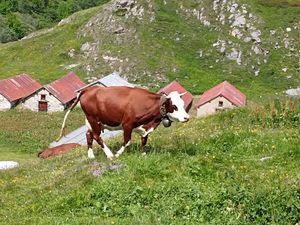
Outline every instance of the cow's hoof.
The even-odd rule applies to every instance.
[[[143,151],[142,156],[144,156],[148,153],[144,152]]]
[[[93,149],[89,148],[88,151],[88,158],[90,159],[94,159],[95,157],[93,151]]]
[[[111,161],[113,161],[114,160],[116,156],[112,155],[113,156],[106,157]]]
[[[115,155],[116,159],[117,158],[121,155],[117,153]]]
[[[90,160],[94,160],[95,158],[95,156],[88,156],[89,161]]]

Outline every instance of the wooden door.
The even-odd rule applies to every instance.
[[[46,101],[39,101],[38,110],[41,112],[47,112],[48,108],[48,102]]]

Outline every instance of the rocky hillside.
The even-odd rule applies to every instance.
[[[298,20],[283,27],[278,27],[266,30],[266,21],[248,5],[238,1],[217,0],[213,1],[203,1],[194,4],[190,1],[164,1],[162,5],[154,1],[118,0],[110,3],[79,30],[79,35],[90,36],[92,40],[83,44],[78,55],[84,58],[86,72],[93,77],[94,71],[103,70],[109,71],[114,70],[121,72],[134,82],[140,82],[147,77],[151,77],[151,86],[159,86],[161,82],[167,81],[171,78],[181,78],[184,73],[187,79],[191,76],[201,76],[201,68],[198,74],[190,74],[177,62],[179,57],[174,46],[188,44],[189,52],[194,61],[209,61],[206,66],[211,69],[221,66],[224,78],[231,78],[230,74],[241,73],[254,77],[269,76],[269,80],[284,79],[286,84],[299,73],[299,53],[300,49],[299,40],[300,24]],[[197,36],[203,35],[203,32],[211,32],[213,37],[197,41]],[[273,58],[282,55],[275,68],[273,68]],[[196,26],[193,33],[184,29]],[[149,65],[148,61],[155,61],[155,65]],[[242,82],[242,75],[238,79]]]
[[[300,25],[299,19],[300,7],[295,4],[286,5],[274,4],[281,1],[268,0],[266,5],[259,0],[249,2],[242,0],[205,0],[201,1],[191,0],[165,1],[145,0],[113,0],[97,9],[93,15],[74,30],[78,42],[64,49],[64,61],[69,64],[58,70],[74,70],[90,81],[114,71],[118,71],[132,82],[140,83],[148,86],[153,89],[157,89],[173,79],[177,79],[190,90],[197,95],[217,83],[226,79],[235,84],[249,95],[256,96],[268,94],[281,94],[291,88],[297,88],[300,84],[300,41],[299,43]],[[63,27],[72,24],[72,17],[62,20],[59,26]]]

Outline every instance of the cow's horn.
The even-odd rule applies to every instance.
[[[188,92],[184,92],[178,95],[180,96],[180,97],[186,94]]]

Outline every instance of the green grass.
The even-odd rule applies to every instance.
[[[14,110],[0,113],[0,160],[17,160],[20,164],[19,168],[0,172],[0,224],[187,224],[299,224],[300,220],[300,163],[299,139],[300,109],[299,101],[277,99],[255,104],[251,103],[246,108],[225,112],[203,119],[194,118],[187,124],[174,124],[169,128],[160,127],[150,136],[146,156],[142,156],[139,149],[139,138],[135,136],[132,144],[116,163],[124,165],[125,169],[119,172],[107,172],[101,177],[92,176],[100,167],[87,159],[86,147],[82,147],[63,155],[45,160],[39,159],[35,156],[58,136],[64,113],[48,114]],[[129,27],[134,25],[141,45],[132,40],[123,45],[116,45],[110,34],[99,34],[103,43],[101,51],[128,58],[137,65],[131,70],[156,72],[167,75],[170,80],[177,79],[191,92],[197,95],[226,78],[247,94],[248,99],[257,99],[261,95],[282,94],[282,91],[297,84],[297,57],[287,57],[284,48],[272,52],[268,63],[262,66],[260,76],[255,77],[246,69],[238,67],[235,62],[222,61],[214,62],[220,57],[219,53],[210,50],[218,38],[231,40],[225,32],[221,33],[200,25],[194,18],[182,18],[175,12],[179,3],[171,0],[165,5],[155,0],[156,20],[146,25],[140,21],[127,21]],[[68,58],[67,53],[73,47],[78,54],[81,45],[87,41],[96,41],[91,37],[82,37],[78,32],[87,21],[102,9],[99,7],[77,13],[72,23],[59,27],[44,35],[31,39],[0,45],[0,79],[24,72],[32,74],[34,78],[45,84],[67,73],[63,66],[75,63],[86,63],[82,57]],[[296,1],[257,1],[248,4],[263,20],[261,29],[268,32],[262,34],[266,39],[270,29],[292,26],[300,12]],[[76,110],[71,113],[67,125],[68,132],[84,124],[83,112]],[[98,146],[96,160],[103,167],[109,164]],[[108,141],[108,145],[115,151],[120,147],[121,137]],[[285,65],[295,73],[289,81],[281,69]],[[152,81],[153,77],[139,76],[137,82],[147,84]],[[97,76],[111,71],[105,66],[94,72]],[[271,49],[277,38],[270,38],[265,47]],[[85,73],[81,66],[74,71],[84,79]],[[199,58],[199,49],[209,53]],[[297,37],[297,33],[293,30],[290,37]],[[192,2],[185,2],[186,5],[198,6]]]
[[[64,113],[60,112],[48,114],[44,113],[34,113],[30,111],[20,111],[15,109],[0,113],[0,119],[1,123],[0,132],[1,139],[0,144],[0,149],[3,149],[10,154],[19,153],[31,153],[36,154],[38,150],[42,149],[46,147],[53,141],[58,137],[59,131]],[[84,124],[84,120],[82,110],[75,110],[72,114],[73,119],[71,123],[67,124],[69,131],[74,129]],[[2,154],[0,157],[2,161],[5,156]]]
[[[300,7],[300,3],[299,0],[258,0],[259,4],[264,5],[271,7],[287,8],[288,7]]]
[[[43,35],[31,39],[8,43],[6,44],[0,44],[1,51],[0,52],[0,68],[1,66],[0,75],[0,80],[20,73],[27,73],[32,75],[32,76],[43,84],[46,84],[67,74],[68,70],[64,69],[64,66],[75,63],[75,59],[69,58],[67,54],[72,48],[78,53],[80,46],[88,40],[87,38],[79,37],[77,36],[76,32],[82,24],[88,20],[98,9],[98,7],[87,10],[78,12],[76,15],[71,23],[61,26],[57,26],[51,31]],[[74,68],[74,72],[75,72],[84,79],[84,77],[80,68]]]
[[[188,124],[174,124],[169,128],[160,127],[151,135],[147,148],[149,154],[142,156],[139,149],[139,138],[135,136],[131,145],[116,163],[124,165],[124,169],[118,172],[107,172],[97,178],[91,174],[100,167],[88,161],[85,147],[60,156],[46,160],[38,159],[35,154],[37,145],[43,146],[57,136],[63,115],[61,113],[48,115],[25,112],[1,113],[1,124],[6,124],[3,132],[11,135],[11,140],[0,139],[1,160],[5,159],[5,155],[12,156],[10,152],[20,153],[17,160],[24,156],[20,168],[7,171],[0,171],[0,188],[1,192],[0,209],[0,223],[5,224],[286,224],[297,224],[300,220],[300,194],[299,183],[300,158],[299,145],[300,106],[299,101],[283,100],[273,100],[263,104],[252,104],[245,108],[221,113],[217,115],[202,119],[193,118]],[[70,114],[69,129],[78,124],[82,113],[78,110]],[[102,167],[109,164],[100,150],[96,154],[96,159]],[[114,151],[120,147],[121,136],[107,142]],[[19,137],[22,132],[31,136],[31,140]],[[7,123],[12,127],[19,127],[19,132],[11,132]],[[23,143],[33,150],[29,152],[20,147]],[[11,143],[13,139],[21,140],[19,144]],[[262,157],[271,157],[262,162]],[[34,117],[36,122],[28,124]],[[43,129],[39,127],[44,127],[45,134],[41,134]],[[15,120],[21,116],[24,120]]]

